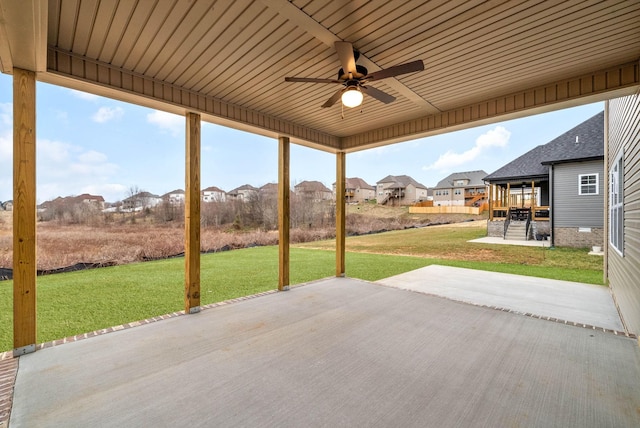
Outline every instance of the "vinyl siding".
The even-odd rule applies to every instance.
[[[640,267],[640,94],[608,101],[608,162],[610,168],[619,153],[623,150],[624,178],[623,182],[624,212],[624,239],[622,256],[608,244],[608,259],[607,273],[614,296],[626,325],[629,330],[634,333],[640,333]]]
[[[555,227],[603,227],[604,209],[604,192],[606,188],[604,182],[604,161],[599,161],[580,162],[554,165],[554,202],[553,211]],[[579,178],[580,174],[598,174],[598,195],[579,195]]]

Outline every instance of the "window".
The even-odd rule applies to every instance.
[[[462,193],[460,189],[455,189],[454,194],[457,195],[461,195]]]
[[[624,242],[624,198],[623,191],[624,187],[623,174],[623,157],[621,153],[612,166],[610,171],[609,208],[609,233],[610,243],[619,254],[623,256]]]
[[[579,195],[598,195],[598,173],[593,174],[580,174],[578,178]]]

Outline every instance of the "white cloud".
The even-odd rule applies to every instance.
[[[60,196],[66,196],[85,193],[85,188],[92,186],[97,186],[103,183],[112,181],[117,175],[119,171],[118,165],[110,162],[106,154],[93,150],[88,150],[82,147],[59,141],[53,141],[41,138],[37,143],[38,184],[37,182],[38,201],[43,201]]]
[[[488,131],[477,138],[474,147],[461,153],[456,153],[452,151],[448,151],[440,156],[434,163],[423,167],[423,170],[431,170],[448,171],[460,166],[471,162],[478,158],[485,153],[495,147],[500,148],[507,147],[511,133],[505,128],[501,126],[497,126],[493,129]]]
[[[89,101],[96,101],[100,99],[101,97],[97,95],[92,94],[76,90],[71,89],[70,91],[72,95],[78,98]]]
[[[12,103],[0,103],[0,125],[5,126],[12,127],[12,114],[13,112]]]
[[[7,131],[1,130],[0,133],[0,165],[6,164],[8,165],[12,163],[13,144],[12,141],[12,133]]]
[[[118,119],[124,115],[124,110],[120,107],[114,107],[116,108],[108,107],[100,107],[96,113],[92,116],[92,120],[99,123],[105,123],[114,119]]]
[[[158,126],[162,130],[168,132],[174,136],[178,136],[182,133],[184,133],[185,125],[185,118],[181,116],[156,110],[151,113],[147,114],[147,121],[152,124]]]

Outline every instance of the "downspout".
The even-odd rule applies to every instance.
[[[549,178],[550,176],[549,183],[550,189],[549,196],[550,202],[549,200],[550,222],[550,233],[551,239],[550,248],[554,248],[555,244],[554,221],[554,211],[553,207],[554,203],[554,165],[552,164],[550,165]]]

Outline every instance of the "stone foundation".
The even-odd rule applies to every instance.
[[[604,234],[602,228],[584,228],[572,227],[570,228],[555,228],[554,241],[554,246],[561,246],[579,248],[590,248],[593,246],[597,246],[604,247]],[[585,231],[580,231],[582,229]]]
[[[487,232],[487,236],[490,237],[494,237],[503,238],[504,234],[504,221],[495,220],[493,221],[488,221]]]

